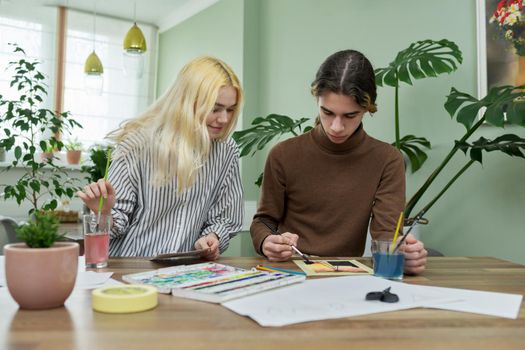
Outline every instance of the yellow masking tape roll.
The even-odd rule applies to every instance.
[[[151,286],[143,285],[118,285],[95,289],[92,293],[92,308],[96,311],[108,313],[130,313],[144,311],[151,309],[157,306],[158,301],[156,288]]]

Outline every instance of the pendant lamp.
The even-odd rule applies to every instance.
[[[101,95],[103,90],[103,66],[98,56],[95,51],[96,22],[96,10],[94,10],[93,23],[93,50],[86,60],[84,66],[84,74],[85,72],[84,81],[85,91],[90,95]]]
[[[145,53],[147,49],[146,41],[143,33],[136,23],[136,2],[134,5],[134,23],[125,36],[123,43],[123,63],[124,73],[128,76],[138,79],[142,77],[144,69]]]

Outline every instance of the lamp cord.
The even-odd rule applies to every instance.
[[[93,15],[94,13],[93,20],[93,51],[95,51],[96,33],[96,1],[94,1],[94,6]]]

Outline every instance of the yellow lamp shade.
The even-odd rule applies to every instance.
[[[144,36],[140,28],[139,28],[135,22],[134,24],[128,32],[124,38],[123,47],[125,51],[129,51],[137,53],[143,53],[147,51],[146,41]]]
[[[101,62],[94,50],[87,58],[84,66],[84,70],[85,74],[92,75],[99,75],[103,74],[103,67]]]

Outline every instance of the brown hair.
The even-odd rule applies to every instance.
[[[376,99],[377,95],[374,70],[369,60],[360,52],[353,50],[344,50],[335,53],[328,57],[321,65],[311,86],[311,91],[314,96],[318,97],[326,92],[332,92],[337,94],[341,94],[353,97],[357,103],[371,113],[377,112]]]

